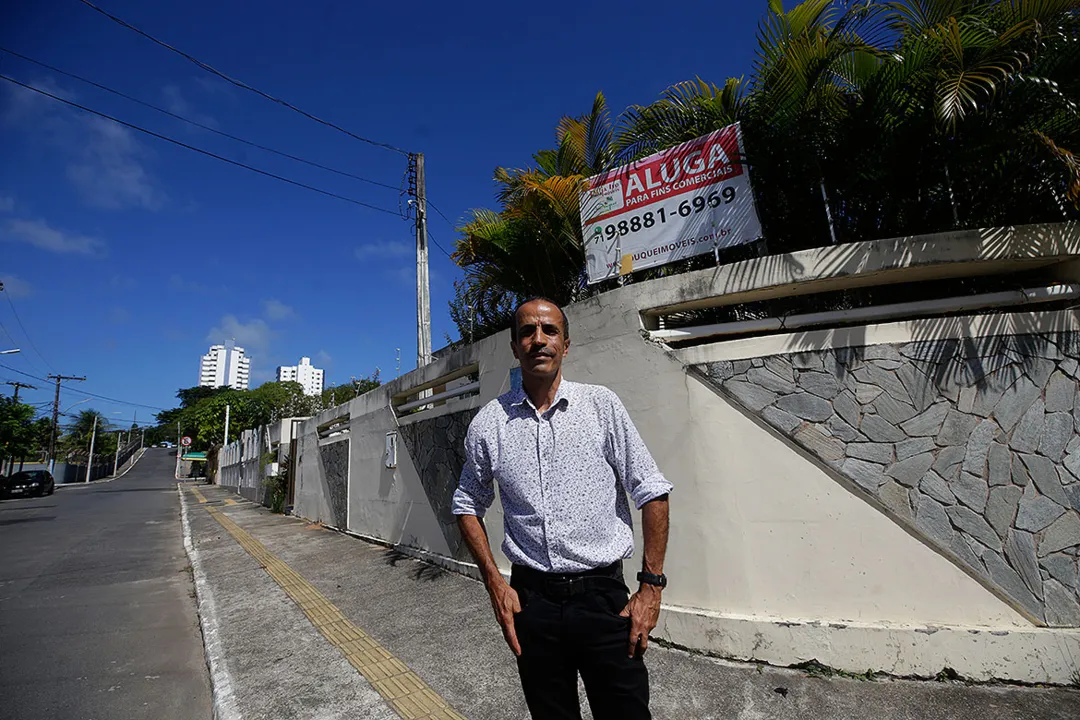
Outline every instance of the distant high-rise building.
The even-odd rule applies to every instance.
[[[200,367],[199,386],[216,387],[228,386],[233,389],[245,390],[249,388],[250,376],[250,358],[246,357],[243,348],[234,346],[212,345],[207,354],[202,356]]]
[[[303,386],[305,395],[319,395],[324,387],[324,371],[312,366],[308,357],[302,357],[297,366],[278,366],[277,371],[277,381],[282,382],[297,382]]]

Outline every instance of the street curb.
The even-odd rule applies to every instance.
[[[226,668],[225,657],[219,635],[220,626],[214,601],[203,568],[199,552],[192,538],[186,497],[181,483],[176,483],[180,501],[184,546],[191,565],[197,604],[197,610],[204,648],[204,652],[211,680],[214,720],[241,720],[241,715],[237,707],[231,676]]]
[[[55,489],[67,489],[91,486],[111,482],[122,477],[128,473],[143,456],[146,452],[146,448],[141,448],[138,452],[133,462],[122,472],[119,475],[90,482],[74,483],[63,483],[55,486]]]

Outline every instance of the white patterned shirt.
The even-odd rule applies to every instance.
[[[511,562],[547,572],[566,573],[601,567],[631,556],[634,548],[633,525],[626,493],[639,509],[646,503],[670,492],[672,486],[661,474],[617,395],[606,387],[561,381],[551,407],[540,416],[523,389],[511,390],[485,405],[471,422],[465,443],[466,460],[452,504],[452,514],[482,516],[494,500],[494,484],[497,480],[504,512],[504,553]]]

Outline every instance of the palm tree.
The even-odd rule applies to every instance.
[[[95,446],[98,451],[105,452],[106,447],[116,448],[108,437],[110,426],[107,417],[97,410],[87,409],[80,412],[75,418],[74,423],[67,428],[60,440],[60,446],[62,454],[83,453],[88,452],[92,434],[96,435]]]
[[[654,104],[629,107],[613,129],[602,94],[588,115],[559,122],[556,149],[536,153],[534,168],[496,171],[500,211],[477,210],[462,232],[454,258],[467,272],[450,310],[465,338],[467,327],[482,335],[503,326],[516,298],[543,293],[563,303],[577,299],[588,291],[582,280],[583,257],[578,198],[582,179],[740,121],[758,209],[769,252],[780,253],[824,244],[968,228],[1053,221],[1080,217],[1080,0],[806,0],[785,11],[782,0],[772,0],[759,27],[757,57],[751,79],[729,78],[721,87],[700,79],[671,86]],[[643,279],[699,265],[700,259],[638,273]],[[731,260],[746,248],[727,251]]]
[[[563,117],[556,129],[556,148],[535,153],[533,167],[521,169],[496,168],[498,212],[479,208],[462,228],[453,258],[466,271],[465,283],[460,283],[450,311],[465,338],[467,333],[486,334],[506,326],[510,312],[518,300],[533,295],[542,295],[564,304],[580,298],[584,288],[584,254],[580,218],[579,196],[584,178],[615,166],[612,142],[613,126],[603,93],[598,93],[588,114],[578,117]]]

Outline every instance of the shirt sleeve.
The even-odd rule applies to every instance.
[[[473,515],[482,518],[494,500],[493,474],[489,448],[478,423],[474,422],[470,424],[465,443],[466,458],[460,477],[458,486],[452,498],[451,511],[453,515]]]
[[[648,502],[671,492],[673,486],[660,471],[638,432],[621,401],[614,393],[610,391],[611,421],[608,436],[609,461],[628,494],[638,509]]]

